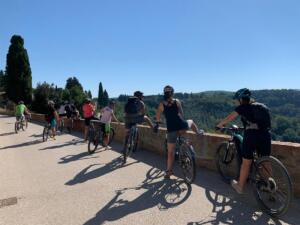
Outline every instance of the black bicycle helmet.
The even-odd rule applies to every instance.
[[[140,91],[136,91],[135,93],[134,91],[134,96],[138,98],[140,98],[144,97],[143,94],[144,93]]]
[[[251,96],[251,91],[249,89],[245,88],[238,90],[235,94],[233,98],[233,99],[238,100],[244,98],[250,98]]]

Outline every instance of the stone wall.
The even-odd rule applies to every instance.
[[[284,164],[288,170],[293,182],[295,195],[300,198],[300,144],[284,142],[278,142],[274,141],[272,144],[272,155],[279,159]],[[196,152],[197,164],[200,167],[204,167],[212,170],[216,170],[215,163],[215,156],[218,146],[229,138],[228,136],[215,134],[207,134],[202,137],[197,136],[191,132],[188,132],[187,135],[192,142]],[[159,130],[158,134],[153,133],[149,127],[141,125],[139,126],[140,140],[139,147],[162,155],[164,154],[164,152],[166,129],[162,128]],[[116,141],[123,142],[125,133],[124,124],[112,123],[116,133],[115,138]],[[74,123],[74,130],[81,132],[84,130],[84,120],[76,120]],[[32,114],[32,120],[38,122],[45,122],[44,115],[40,114]],[[4,111],[0,109],[1,114],[13,115],[13,113]]]

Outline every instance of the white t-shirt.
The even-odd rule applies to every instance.
[[[61,116],[61,114],[66,114],[65,107],[65,105],[61,105],[58,112]]]
[[[104,108],[102,114],[100,121],[102,123],[107,124],[111,123],[113,113],[113,109],[111,109],[111,108],[107,106],[107,107]]]

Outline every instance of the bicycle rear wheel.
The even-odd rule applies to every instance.
[[[49,132],[49,128],[48,127],[44,127],[43,132],[43,142],[46,142],[48,140]]]
[[[90,129],[89,132],[88,150],[89,154],[93,154],[96,150],[99,144],[99,138],[97,133],[96,135],[96,131],[94,129]]]
[[[127,158],[131,156],[134,144],[134,139],[133,135],[135,135],[131,132],[127,142],[127,145],[123,153],[123,159],[125,164],[127,160]]]
[[[237,153],[236,146],[234,142],[223,142],[219,147],[216,154],[216,166],[218,171],[222,178],[226,183],[230,183],[230,181],[234,179],[238,179],[239,175],[240,164]]]
[[[252,178],[254,182],[254,194],[258,203],[262,209],[272,216],[280,216],[286,213],[288,209],[292,199],[293,191],[291,179],[285,166],[277,159],[271,156],[269,157],[263,157],[259,159],[254,165],[254,169]]]
[[[186,183],[191,184],[194,182],[196,175],[196,167],[195,154],[192,146],[184,143],[180,146],[179,161],[179,163]]]

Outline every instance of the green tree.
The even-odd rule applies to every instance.
[[[32,99],[32,78],[30,65],[28,56],[27,51],[24,47],[24,41],[22,37],[18,35],[13,35],[10,41],[10,45],[7,56],[6,72],[7,76],[7,92],[8,98],[15,102],[23,100],[27,103],[31,103]]]
[[[104,103],[105,103],[105,99],[103,87],[101,82],[99,83],[98,96],[98,107],[101,108],[105,106]]]
[[[103,98],[103,107],[107,106],[109,102],[109,96],[107,91],[105,90],[104,89]]]
[[[0,91],[6,91],[7,87],[7,77],[3,70],[0,70]]]
[[[88,90],[87,95],[88,98],[92,99],[92,94],[90,90]]]
[[[75,77],[71,77],[67,79],[65,88],[69,90],[73,88],[74,87],[78,87],[83,93],[83,88],[81,84],[77,78]]]

